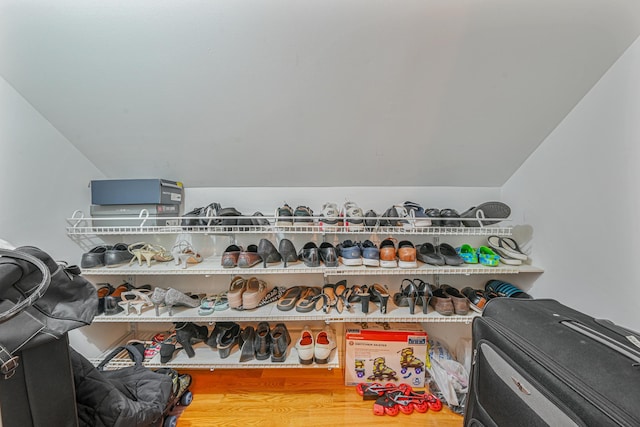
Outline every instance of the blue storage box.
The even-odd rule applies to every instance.
[[[163,179],[124,179],[120,180],[91,180],[91,203],[95,205],[116,205],[139,204],[175,204],[180,205],[183,201],[183,188],[182,183]]]

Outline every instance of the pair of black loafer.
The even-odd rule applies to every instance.
[[[319,247],[313,242],[309,242],[304,245],[299,254],[298,257],[307,267],[319,267],[322,261],[326,267],[338,267],[339,263],[338,258],[338,251],[330,242],[322,242]]]

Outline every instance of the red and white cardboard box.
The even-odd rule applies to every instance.
[[[407,384],[417,388],[424,387],[427,356],[427,347],[428,335],[419,324],[392,324],[390,328],[384,329],[381,325],[371,324],[364,329],[361,324],[346,324],[345,337],[346,341],[345,362],[345,384],[349,386],[367,382]]]

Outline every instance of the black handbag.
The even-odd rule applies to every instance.
[[[27,246],[12,250],[0,249],[0,374],[5,378],[11,378],[19,362],[19,357],[17,353],[63,337],[70,330],[90,324],[97,312],[98,304],[97,293],[93,284],[80,275],[80,269],[76,266],[70,266],[57,263],[45,252],[35,247]]]
[[[113,350],[96,368],[80,354],[71,349],[71,358],[74,376],[79,425],[97,427],[139,427],[160,425],[173,393],[173,381],[171,376],[153,371],[143,366],[142,362],[144,357],[138,349],[130,344]],[[125,349],[134,364],[120,369],[110,370],[103,370],[108,363]]]

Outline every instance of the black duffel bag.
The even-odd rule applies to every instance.
[[[24,246],[14,250],[0,249],[0,375],[6,379],[12,376],[20,360],[18,353],[61,338],[70,330],[90,324],[97,312],[98,304],[97,292],[93,284],[80,275],[80,269],[76,266],[71,266],[57,263],[43,250],[30,246]]]
[[[114,349],[96,368],[83,356],[71,349],[71,358],[75,384],[79,426],[104,427],[138,427],[162,425],[163,415],[172,396],[173,381],[169,375],[152,371],[142,365],[143,355],[135,346],[128,345]],[[112,370],[103,370],[107,363],[125,349],[135,364],[128,367]]]

